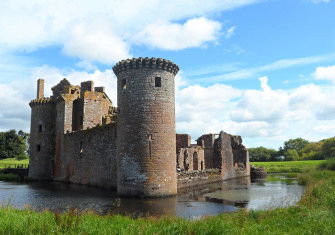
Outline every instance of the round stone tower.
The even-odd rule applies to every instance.
[[[119,195],[130,196],[145,196],[152,197],[172,195],[177,194],[176,159],[175,107],[175,85],[174,78],[180,68],[171,61],[159,58],[132,58],[134,59],[123,60],[116,64],[113,69],[117,77],[117,94],[118,108],[117,135],[118,172],[117,177],[117,190]]]

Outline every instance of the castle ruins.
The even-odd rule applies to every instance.
[[[174,78],[180,68],[171,61],[159,58],[135,58],[121,61],[112,68],[117,78],[117,99],[118,107],[114,106],[105,91],[105,87],[95,87],[92,81],[81,82],[80,86],[70,84],[65,78],[52,88],[52,96],[44,98],[44,79],[39,79],[37,83],[37,98],[30,102],[31,111],[30,154],[29,178],[33,180],[52,180],[117,189],[119,196],[151,196],[149,197],[175,195],[178,188],[193,186],[232,178],[249,176],[250,172],[248,151],[242,144],[242,137],[230,135],[222,131],[218,134],[205,134],[198,138],[195,144],[191,144],[191,137],[186,134],[176,134],[175,127],[175,83]]]

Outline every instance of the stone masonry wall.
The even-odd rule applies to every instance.
[[[200,171],[182,172],[178,173],[177,178],[177,182],[178,190],[182,188],[192,187],[206,184],[218,182],[222,181],[221,172],[220,174],[220,169],[208,169],[210,170]]]
[[[220,168],[222,164],[218,164],[214,158],[215,157],[214,152],[215,134],[206,134],[204,135],[203,135],[197,139],[197,145],[201,146],[204,148],[205,162],[205,168],[207,169],[216,168]]]
[[[98,126],[94,128],[75,132],[69,133],[64,136],[63,160],[61,174],[57,180],[62,181],[80,184],[97,186],[107,188],[116,188],[117,167],[116,152],[116,124],[109,124],[102,126]]]
[[[179,152],[181,148],[185,148],[190,146],[191,144],[191,139],[190,135],[186,134],[176,134],[176,150],[177,154]]]
[[[204,150],[199,146],[190,146],[192,147],[182,148],[180,149],[178,154],[177,155],[177,170],[184,171],[190,171],[197,170],[202,171],[200,170],[205,170],[205,166],[204,161],[205,161],[204,156]]]
[[[171,62],[165,60],[152,58],[148,59],[140,58],[119,62],[113,69],[118,79],[118,105],[119,109],[118,116],[118,194],[132,196],[158,196],[173,195],[177,193],[176,174],[176,144],[175,121],[175,89],[174,76],[178,70],[176,65]],[[156,84],[156,80],[160,80],[160,84]]]
[[[53,157],[55,153],[55,107],[53,103],[49,99],[41,98],[43,99],[36,100],[30,103],[32,109],[31,116],[30,145],[30,154],[29,173],[28,175],[30,179],[39,180],[50,180],[53,175],[52,169],[53,165]]]
[[[247,149],[242,145],[242,141],[241,137],[237,136],[233,136],[222,131],[221,131],[218,139],[215,140],[215,154],[217,159],[221,159],[221,172],[223,180],[239,177],[249,176],[250,174],[249,158]]]

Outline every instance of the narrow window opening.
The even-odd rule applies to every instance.
[[[83,123],[83,116],[80,116],[80,124],[82,127]]]
[[[42,125],[39,125],[38,128],[39,132],[42,132],[43,130],[43,129]]]
[[[152,141],[152,134],[148,134],[148,138],[149,146],[148,145],[149,149],[149,155],[151,158],[152,153],[151,155],[152,151],[151,143]]]
[[[126,79],[122,79],[122,89],[126,89],[127,88]]]
[[[80,153],[84,152],[83,151],[83,143],[84,142],[80,141]]]
[[[71,90],[71,94],[75,94],[75,91],[77,90]]]
[[[155,77],[155,87],[161,87],[161,77]]]
[[[41,150],[41,145],[37,145],[37,152],[40,152]]]

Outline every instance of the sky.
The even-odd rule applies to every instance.
[[[36,80],[43,77],[46,82],[45,92],[48,97],[52,87],[65,77],[73,84],[93,79],[96,86],[105,86],[108,95],[116,106],[116,78],[111,68],[120,60],[135,57],[161,57],[171,60],[180,66],[180,70],[176,77],[176,132],[190,134],[193,140],[206,133],[218,133],[222,130],[231,134],[242,136],[245,145],[249,147],[265,146],[271,148],[279,148],[287,139],[301,137],[313,142],[335,136],[335,0],[167,0],[74,0],[70,1],[34,0],[27,1],[9,0],[0,2],[0,132],[12,129],[30,130],[30,109],[28,102],[36,97]]]

